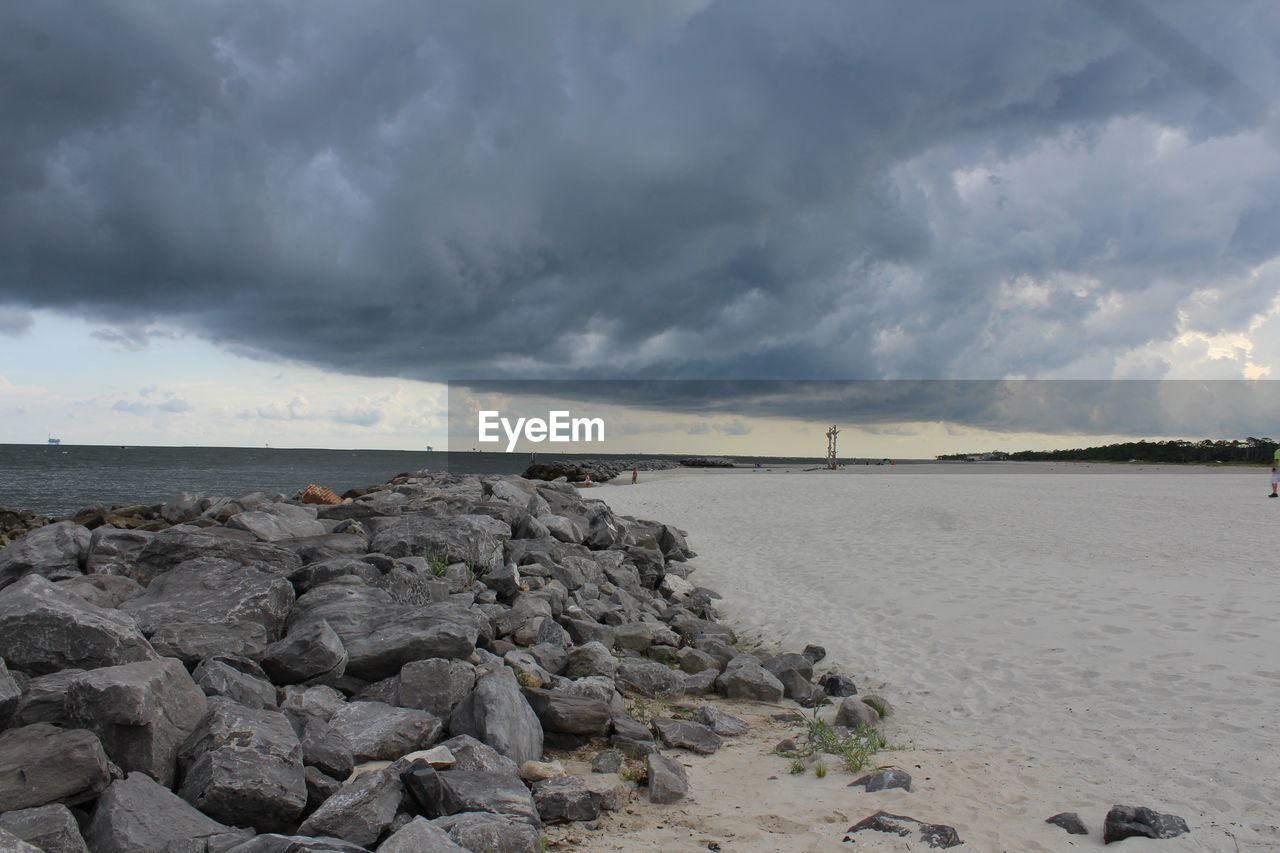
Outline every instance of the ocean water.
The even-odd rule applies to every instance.
[[[129,447],[82,445],[8,445],[0,445],[0,506],[32,510],[48,516],[65,515],[92,504],[160,504],[184,491],[210,496],[238,496],[257,491],[293,495],[310,483],[329,487],[336,492],[383,483],[401,473],[425,470],[491,474],[519,474],[531,463],[529,455],[508,453],[195,447]],[[541,462],[553,458],[612,458],[608,455],[538,454]],[[771,463],[803,463],[817,460],[769,459]],[[644,458],[634,454],[616,458]],[[742,458],[744,465],[755,461]]]

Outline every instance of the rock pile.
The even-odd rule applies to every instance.
[[[732,460],[724,457],[695,457],[691,458],[681,459],[679,464],[685,467],[711,467],[732,468],[735,464]]]
[[[425,473],[403,476],[336,505],[253,495],[239,499],[181,496],[154,511],[164,530],[67,520],[39,527],[0,551],[0,849],[119,851],[538,851],[543,823],[592,820],[643,790],[654,803],[676,802],[688,788],[683,766],[662,750],[713,751],[745,726],[712,706],[640,722],[628,715],[625,695],[667,700],[716,695],[816,704],[826,692],[813,683],[817,646],[802,654],[756,655],[738,649],[733,631],[716,619],[714,592],[691,584],[686,535],[671,525],[619,516],[565,482]],[[544,752],[587,747],[597,753],[589,776],[570,776]]]
[[[589,475],[591,482],[605,482],[634,469],[641,471],[667,470],[679,467],[675,461],[662,459],[627,460],[577,459],[575,460],[555,460],[530,465],[522,475],[525,479],[551,481],[564,478],[569,482],[584,482]]]

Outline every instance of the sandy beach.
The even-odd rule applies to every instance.
[[[686,470],[645,474],[638,485],[607,485],[594,491],[620,513],[672,521],[685,528],[698,555],[693,580],[723,593],[722,612],[737,627],[793,651],[815,642],[865,690],[882,693],[897,709],[886,728],[891,742],[907,748],[882,754],[881,763],[905,768],[915,779],[915,791],[870,794],[846,786],[852,777],[836,769],[824,779],[787,774],[787,760],[768,754],[776,740],[797,730],[758,714],[758,731],[711,757],[686,756],[693,795],[677,807],[634,806],[605,833],[578,833],[579,849],[726,850],[740,851],[917,850],[924,845],[880,833],[862,833],[843,843],[848,825],[881,809],[955,827],[969,850],[1022,852],[1102,848],[1102,819],[1112,804],[1143,805],[1187,819],[1191,834],[1169,840],[1126,839],[1125,850],[1216,851],[1280,849],[1280,589],[1273,546],[1280,502],[1267,500],[1267,470],[1020,463],[854,467],[835,472],[788,469]],[[1061,811],[1078,811],[1091,834],[1073,837],[1043,820]]]

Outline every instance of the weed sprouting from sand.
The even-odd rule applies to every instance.
[[[888,717],[890,712],[889,707],[883,698],[876,696],[864,696],[861,701],[873,708],[881,719]]]
[[[793,775],[803,774],[806,770],[806,761],[802,758],[793,758],[790,764],[789,772]]]
[[[813,767],[815,776],[818,778],[824,778],[827,774],[827,767],[824,761],[818,760]]]
[[[808,722],[808,742],[794,750],[777,752],[781,756],[798,760],[808,757],[820,752],[836,756],[844,770],[853,773],[861,771],[879,751],[896,748],[889,745],[883,733],[872,724],[863,724],[852,730],[847,737],[841,738],[830,724],[820,718],[816,708]]]
[[[663,700],[637,696],[628,698],[625,709],[627,715],[638,722],[646,726],[651,725],[653,718],[661,716],[673,716],[671,703]]]

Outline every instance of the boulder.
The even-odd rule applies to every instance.
[[[476,682],[476,668],[466,661],[436,658],[407,662],[400,671],[397,704],[402,707],[419,709],[447,719],[456,705],[469,695]]]
[[[632,692],[653,698],[671,700],[677,699],[685,693],[685,678],[683,673],[658,662],[635,658],[625,658],[617,665],[616,679],[620,685]]]
[[[828,674],[819,679],[819,684],[827,695],[841,698],[855,695],[859,692],[854,682],[847,677],[837,674]]]
[[[823,689],[808,681],[798,670],[788,669],[778,674],[778,678],[784,689],[784,696],[794,701],[802,707],[813,708],[830,704],[830,700]]]
[[[717,734],[731,736],[745,733],[749,728],[748,724],[740,718],[725,712],[710,704],[697,707],[691,715],[694,722],[700,723],[710,728]]]
[[[428,747],[438,740],[443,728],[443,720],[429,713],[415,709],[396,707],[379,702],[350,702],[332,716],[328,723],[350,743],[356,761],[379,760],[394,760],[408,753]]]
[[[262,668],[276,685],[285,685],[339,679],[345,672],[348,656],[341,639],[325,620],[318,620],[301,624],[282,639],[267,646],[260,657]]]
[[[848,828],[850,834],[863,831],[877,831],[905,837],[915,832],[919,832],[919,841],[931,848],[940,849],[950,848],[963,844],[954,828],[946,825],[926,823],[910,817],[895,815],[881,811]]]
[[[448,749],[454,760],[452,770],[474,770],[501,773],[507,775],[518,775],[518,765],[512,760],[491,747],[468,735],[460,735],[441,742],[438,746]]]
[[[2,658],[0,658],[0,730],[8,725],[22,698],[22,691],[17,682],[7,668]]]
[[[369,550],[395,557],[416,556],[442,559],[447,563],[466,562],[483,573],[498,569],[504,564],[503,543],[512,537],[510,527],[506,523],[484,515],[431,516],[411,515],[375,519],[375,531],[369,542]]]
[[[734,667],[728,668],[716,679],[716,688],[726,697],[736,699],[747,699],[768,702],[778,702],[783,696],[783,687],[780,681],[771,673],[758,664],[747,663]]]
[[[154,532],[139,530],[124,530],[106,526],[93,529],[90,539],[85,561],[85,573],[112,576],[126,576],[130,574],[132,566],[148,543],[158,534]]]
[[[256,658],[270,644],[279,639],[294,599],[293,588],[286,579],[269,568],[239,564],[220,557],[200,557],[183,563],[154,578],[143,595],[124,603],[120,608],[135,618],[144,634],[152,637],[163,628],[175,639],[190,638],[195,630],[207,626],[210,630],[200,634],[204,642],[181,642],[183,660],[194,663],[211,654],[233,654]]]
[[[611,728],[611,710],[607,703],[595,699],[569,694],[556,690],[525,688],[522,693],[539,720],[544,731],[578,735],[595,736],[607,735]]]
[[[0,587],[5,587],[22,577],[33,573],[51,579],[58,580],[82,574],[91,534],[87,528],[70,521],[61,521],[32,530],[20,539],[0,549]]]
[[[333,837],[288,836],[279,834],[262,834],[226,850],[225,853],[368,853],[368,848]],[[165,853],[179,853],[171,849]],[[211,847],[208,853],[216,853]],[[202,850],[192,853],[206,853]]]
[[[344,735],[327,722],[316,717],[309,717],[305,720],[301,742],[304,765],[318,769],[328,776],[341,780],[348,779],[353,769],[355,760],[350,743]]]
[[[297,830],[300,835],[336,837],[359,845],[371,846],[388,831],[396,817],[404,791],[399,778],[389,767],[360,775],[323,803]]]
[[[55,582],[57,587],[72,592],[91,604],[108,609],[118,608],[122,603],[143,594],[143,587],[129,577],[109,575],[86,575]]]
[[[1073,812],[1064,812],[1052,816],[1044,822],[1058,826],[1063,829],[1069,834],[1078,835],[1087,835],[1088,831],[1077,813]]]
[[[912,778],[906,771],[893,768],[888,768],[863,775],[851,783],[846,787],[853,787],[862,786],[865,792],[870,793],[897,788],[911,792]]]
[[[0,815],[0,827],[45,853],[89,853],[72,812],[65,805],[54,804],[44,806],[7,812]],[[0,850],[6,849],[0,843]]]
[[[128,615],[92,605],[71,593],[61,590],[39,575],[29,575],[0,591],[0,655],[11,667],[33,675],[43,675],[70,668],[87,669],[157,659],[157,654]]]
[[[81,729],[64,730],[43,722],[0,732],[0,812],[35,807],[58,802],[72,805],[92,799],[110,785],[116,769],[110,764],[99,740],[92,732]]]
[[[539,815],[529,790],[518,776],[480,771],[451,770],[439,772],[422,762],[416,762],[402,777],[407,790],[420,806],[424,815],[432,818],[464,812],[487,812],[534,825],[539,823]]]
[[[542,759],[543,733],[540,721],[522,694],[513,674],[504,668],[480,677],[472,693],[455,707],[449,721],[450,734],[468,734],[489,745],[515,762],[517,767],[525,761]]]
[[[334,532],[297,538],[274,540],[275,546],[288,550],[298,555],[304,565],[310,564],[339,557],[362,556],[368,551],[367,538],[359,533],[342,533]]]
[[[138,771],[146,773],[162,785],[171,786],[175,777],[175,764],[180,746],[206,713],[206,697],[179,661],[171,658],[96,669],[81,674],[69,683],[66,701],[66,715],[77,726],[95,732],[111,760],[127,773]]]
[[[288,550],[267,544],[243,541],[210,533],[175,530],[161,532],[147,542],[126,574],[145,586],[158,576],[194,559],[222,558],[235,565],[253,566],[264,571],[286,576],[301,566],[301,558]]]
[[[839,706],[832,725],[852,728],[863,725],[872,725],[880,721],[880,717],[877,711],[857,697],[845,697]]]
[[[647,765],[648,793],[650,801],[659,804],[671,804],[683,798],[688,791],[688,782],[685,768],[678,762],[654,750],[646,756]]]
[[[542,820],[551,823],[570,821],[588,821],[597,819],[605,807],[605,796],[599,788],[591,785],[582,777],[570,775],[538,781],[532,787],[533,799]]]
[[[530,824],[483,812],[469,812],[441,817],[432,821],[433,825],[444,830],[455,843],[468,850],[486,853],[540,853],[542,847],[539,830]]]
[[[1104,824],[1104,843],[1106,844],[1132,837],[1143,837],[1157,839],[1169,839],[1189,832],[1188,826],[1183,818],[1175,815],[1159,813],[1149,808],[1123,805],[1115,805],[1107,813]]]
[[[234,830],[211,819],[143,773],[135,772],[109,786],[99,799],[84,834],[89,849],[95,853],[165,853],[173,843],[220,837],[230,837]]]
[[[711,754],[720,748],[723,742],[720,736],[709,727],[699,723],[665,717],[655,717],[652,722],[653,727],[664,744],[670,747],[687,749],[700,754]]]
[[[290,632],[303,624],[324,620],[338,634],[347,652],[346,674],[370,682],[397,675],[405,663],[426,658],[468,658],[474,650],[477,640],[488,627],[480,615],[453,603],[440,603],[423,606],[400,605],[384,590],[369,587],[355,578],[341,578],[311,590],[299,598],[289,618]]]
[[[453,842],[448,833],[423,817],[416,817],[395,832],[378,847],[378,853],[466,853],[466,849]]]
[[[27,842],[9,831],[0,825],[0,853],[45,853],[41,849]]]
[[[250,825],[260,831],[278,831],[290,826],[301,812],[307,800],[302,758],[302,748],[288,720],[280,712],[264,709],[250,709],[224,698],[209,700],[209,713],[183,745],[179,759],[183,779],[178,794],[210,817],[237,825]]]
[[[570,649],[565,669],[565,675],[571,678],[577,678],[600,675],[612,678],[616,675],[618,664],[609,649],[599,642],[588,642]]]
[[[263,708],[276,709],[277,703],[276,687],[271,683],[259,665],[247,658],[230,655],[220,655],[204,659],[194,670],[193,679],[207,697],[221,696],[232,700],[248,708]]]
[[[86,670],[72,668],[30,680],[13,711],[11,726],[22,726],[44,721],[65,728],[74,728],[66,712],[65,703],[68,688],[71,681]]]
[[[240,512],[230,517],[226,523],[227,528],[243,530],[252,534],[255,538],[264,542],[273,542],[325,535],[329,531],[314,516],[306,513],[303,508],[277,504],[269,506],[271,511],[257,510]],[[301,514],[286,513],[281,510],[300,510]]]

